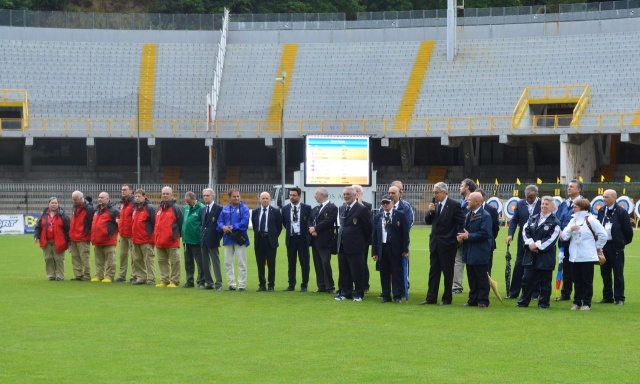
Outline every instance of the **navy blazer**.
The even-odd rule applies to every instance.
[[[567,226],[571,219],[573,214],[573,209],[568,207],[568,202],[572,199],[565,199],[558,207],[554,215],[559,220],[562,230]],[[565,252],[568,252],[570,240],[566,241],[562,241],[562,236],[560,235],[557,243],[559,248],[563,247],[565,250]],[[581,194],[578,198],[584,198]]]
[[[314,227],[317,234],[317,236],[312,238],[312,245],[322,248],[331,248],[332,246],[333,235],[338,213],[338,209],[335,204],[329,202],[321,209],[319,209],[320,205],[315,207],[312,211],[309,220],[308,227]]]
[[[492,252],[492,220],[490,214],[481,208],[470,221],[471,210],[467,215],[465,219],[465,228],[469,233],[468,239],[463,242],[463,251],[462,255],[464,263],[471,265],[477,265],[488,264],[490,260],[490,256]]]
[[[300,210],[298,218],[300,225],[300,235],[304,237],[306,241],[308,247],[311,241],[311,236],[309,232],[309,220],[311,216],[311,208],[308,204],[300,203]],[[281,211],[282,215],[282,222],[286,232],[285,241],[286,246],[289,246],[289,243],[292,231],[291,228],[291,217],[292,205],[288,204],[283,207]]]
[[[483,204],[483,209],[489,213],[492,219],[492,223],[493,243],[493,248],[491,249],[495,250],[496,248],[496,241],[500,227],[498,213],[497,209],[490,205],[486,204]]]
[[[517,204],[515,209],[514,214],[509,223],[508,236],[514,236],[517,227],[520,226],[517,243],[518,255],[521,255],[524,243],[522,235],[522,230],[528,221],[529,217],[529,213],[527,205],[526,199],[521,199]],[[536,205],[534,206],[533,215],[539,215],[541,208],[541,199],[538,198]]]
[[[437,205],[435,211],[428,211],[425,217],[425,221],[427,225],[432,225],[429,243],[430,252],[436,252],[437,247],[444,248],[456,246],[457,242],[456,237],[458,233],[462,232],[465,216],[462,208],[459,202],[447,196],[446,202],[442,210],[442,215],[438,211]]]
[[[214,203],[212,208],[208,215],[206,213],[207,207],[206,203],[201,210],[201,246],[205,246],[209,248],[219,247],[222,234],[217,231],[217,222],[223,207],[215,203]]]
[[[614,203],[613,212],[607,212],[607,220],[605,220],[605,209],[604,205],[598,212],[597,219],[604,227],[606,223],[611,223],[611,232],[612,240],[609,240],[605,246],[612,244],[615,250],[620,252],[624,250],[625,246],[631,242],[633,238],[633,231],[628,212],[616,203]]]
[[[391,244],[392,253],[394,257],[401,258],[403,252],[409,252],[409,229],[406,223],[405,211],[396,210],[391,214],[390,223],[386,228],[387,234],[387,244]],[[382,235],[383,237],[382,224],[384,221],[384,213],[379,211],[373,219],[372,240],[372,256],[378,256],[380,259],[383,255],[382,248],[383,248]]]
[[[553,213],[548,216],[543,223],[539,224],[540,215],[535,215],[531,216],[527,224],[523,229],[527,238],[533,240],[533,242],[540,241],[543,249],[535,253],[530,250],[528,246],[524,247],[523,265],[528,266],[532,266],[536,269],[547,270],[555,270],[556,252],[555,245],[559,237],[561,231],[560,222]]]
[[[270,244],[272,248],[277,248],[279,245],[278,239],[283,227],[282,221],[283,221],[280,210],[268,205],[267,210],[268,210],[267,223],[267,231]],[[253,227],[254,237],[254,246],[257,246],[258,238],[262,236],[259,232],[260,219],[262,214],[263,207],[261,206],[253,210],[251,218]]]
[[[368,245],[368,240],[371,239],[372,229],[372,225],[371,216],[364,205],[357,203],[353,204],[353,206],[345,216],[346,202],[340,209],[340,233],[339,237],[342,241],[342,244],[338,243],[338,249],[339,253],[353,254],[356,253],[363,253]]]

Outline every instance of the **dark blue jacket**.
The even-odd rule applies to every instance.
[[[234,208],[231,203],[230,203],[223,208],[218,219],[217,230],[222,233],[222,227],[231,225],[233,231],[241,231],[247,240],[244,246],[249,246],[250,244],[249,238],[247,234],[247,230],[249,225],[250,211],[246,204],[240,201],[239,205]],[[231,236],[227,234],[223,234],[223,245],[237,245]]]
[[[279,245],[278,239],[283,227],[283,219],[280,210],[268,205],[267,210],[268,210],[267,223],[267,231],[270,244],[272,248],[277,248]],[[260,206],[252,211],[251,219],[253,227],[254,237],[254,245],[257,245],[259,235],[260,237],[259,229],[263,206]]]
[[[528,221],[529,217],[528,205],[526,199],[521,199],[517,204],[515,209],[514,214],[509,223],[508,236],[514,236],[517,227],[520,226],[520,230],[518,235],[517,244],[517,249],[518,255],[522,255],[524,242],[523,244],[522,230]],[[541,199],[538,199],[533,211],[533,215],[536,215],[540,213],[541,205]]]
[[[614,203],[613,212],[608,212],[606,221],[605,219],[605,207],[604,206],[598,211],[597,218],[599,222],[603,224],[603,226],[610,222],[611,224],[611,232],[612,240],[609,240],[605,246],[613,245],[614,249],[619,252],[624,251],[625,246],[631,242],[633,238],[633,231],[628,212],[616,203]]]
[[[480,265],[489,263],[492,250],[492,243],[493,239],[492,230],[492,220],[490,214],[480,208],[471,220],[471,212],[468,213],[465,220],[465,228],[469,233],[468,239],[463,242],[463,251],[462,255],[464,263],[471,265]]]
[[[308,204],[300,203],[300,210],[298,218],[300,225],[300,235],[303,236],[306,241],[307,246],[310,245],[311,240],[311,236],[309,232],[309,222],[311,215],[311,208]],[[286,232],[285,239],[285,243],[288,247],[292,231],[291,226],[291,217],[292,205],[287,203],[282,209],[282,224],[284,227]]]
[[[409,252],[409,229],[406,223],[406,215],[404,211],[396,210],[391,214],[390,223],[386,226],[387,236],[387,244],[391,244],[392,253],[394,257],[401,258],[403,252]],[[384,221],[384,213],[379,211],[373,219],[372,240],[372,256],[383,256],[382,247],[383,249],[383,235],[382,224]]]
[[[201,210],[201,218],[202,222],[201,229],[201,246],[205,246],[209,248],[219,247],[222,233],[217,230],[217,222],[223,207],[215,203],[207,216],[207,204]]]
[[[559,237],[561,230],[560,223],[553,213],[547,217],[543,223],[539,224],[540,215],[535,215],[531,216],[524,228],[524,234],[528,242],[529,238],[534,243],[540,241],[541,248],[537,253],[530,250],[528,245],[524,246],[523,266],[532,266],[536,269],[547,270],[551,270],[555,269],[556,253],[555,245]]]

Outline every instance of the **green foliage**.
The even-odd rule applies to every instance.
[[[28,10],[32,9],[32,7],[31,0],[0,0],[0,9],[26,10]]]
[[[50,11],[59,11],[68,10],[69,0],[31,0],[32,4],[33,10]]]
[[[175,13],[192,14],[205,13],[204,0],[154,0],[149,7],[149,12],[154,13]]]

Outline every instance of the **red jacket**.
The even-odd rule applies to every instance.
[[[132,240],[133,244],[154,244],[154,238],[153,234],[155,223],[155,219],[156,217],[154,208],[148,199],[146,199],[139,208],[137,204],[133,206],[133,211],[132,216],[133,220],[132,225]]]
[[[118,223],[118,231],[121,237],[132,237],[132,226],[133,220],[132,218],[134,201],[134,197],[130,196],[128,199],[122,198],[120,205],[120,217]]]
[[[60,207],[53,219],[49,216],[49,207],[43,211],[42,215],[36,224],[34,235],[35,238],[39,238],[40,247],[44,249],[47,242],[47,228],[50,224],[50,220],[53,220],[53,231],[55,247],[57,253],[61,253],[68,249],[69,235],[69,218]]]
[[[157,211],[154,231],[155,241],[155,246],[158,248],[180,248],[180,239],[183,217],[182,212],[175,204],[175,199],[168,203],[162,202]]]
[[[70,225],[70,230],[69,232],[70,240],[74,242],[89,241],[91,240],[91,229],[94,213],[93,205],[89,202],[85,200],[83,204],[79,206],[74,205]]]
[[[98,210],[94,214],[91,232],[91,241],[93,245],[98,246],[117,245],[117,225],[116,220],[119,215],[119,211],[115,207],[113,202],[108,202],[105,207],[98,207]]]

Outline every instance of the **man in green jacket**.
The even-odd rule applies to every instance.
[[[182,237],[184,249],[184,260],[186,276],[186,281],[182,288],[190,288],[194,287],[194,275],[195,269],[194,260],[197,265],[198,273],[197,283],[199,288],[204,289],[204,277],[202,269],[202,257],[200,245],[201,217],[201,211],[203,204],[198,201],[194,192],[190,191],[185,193],[185,203],[183,215]]]

